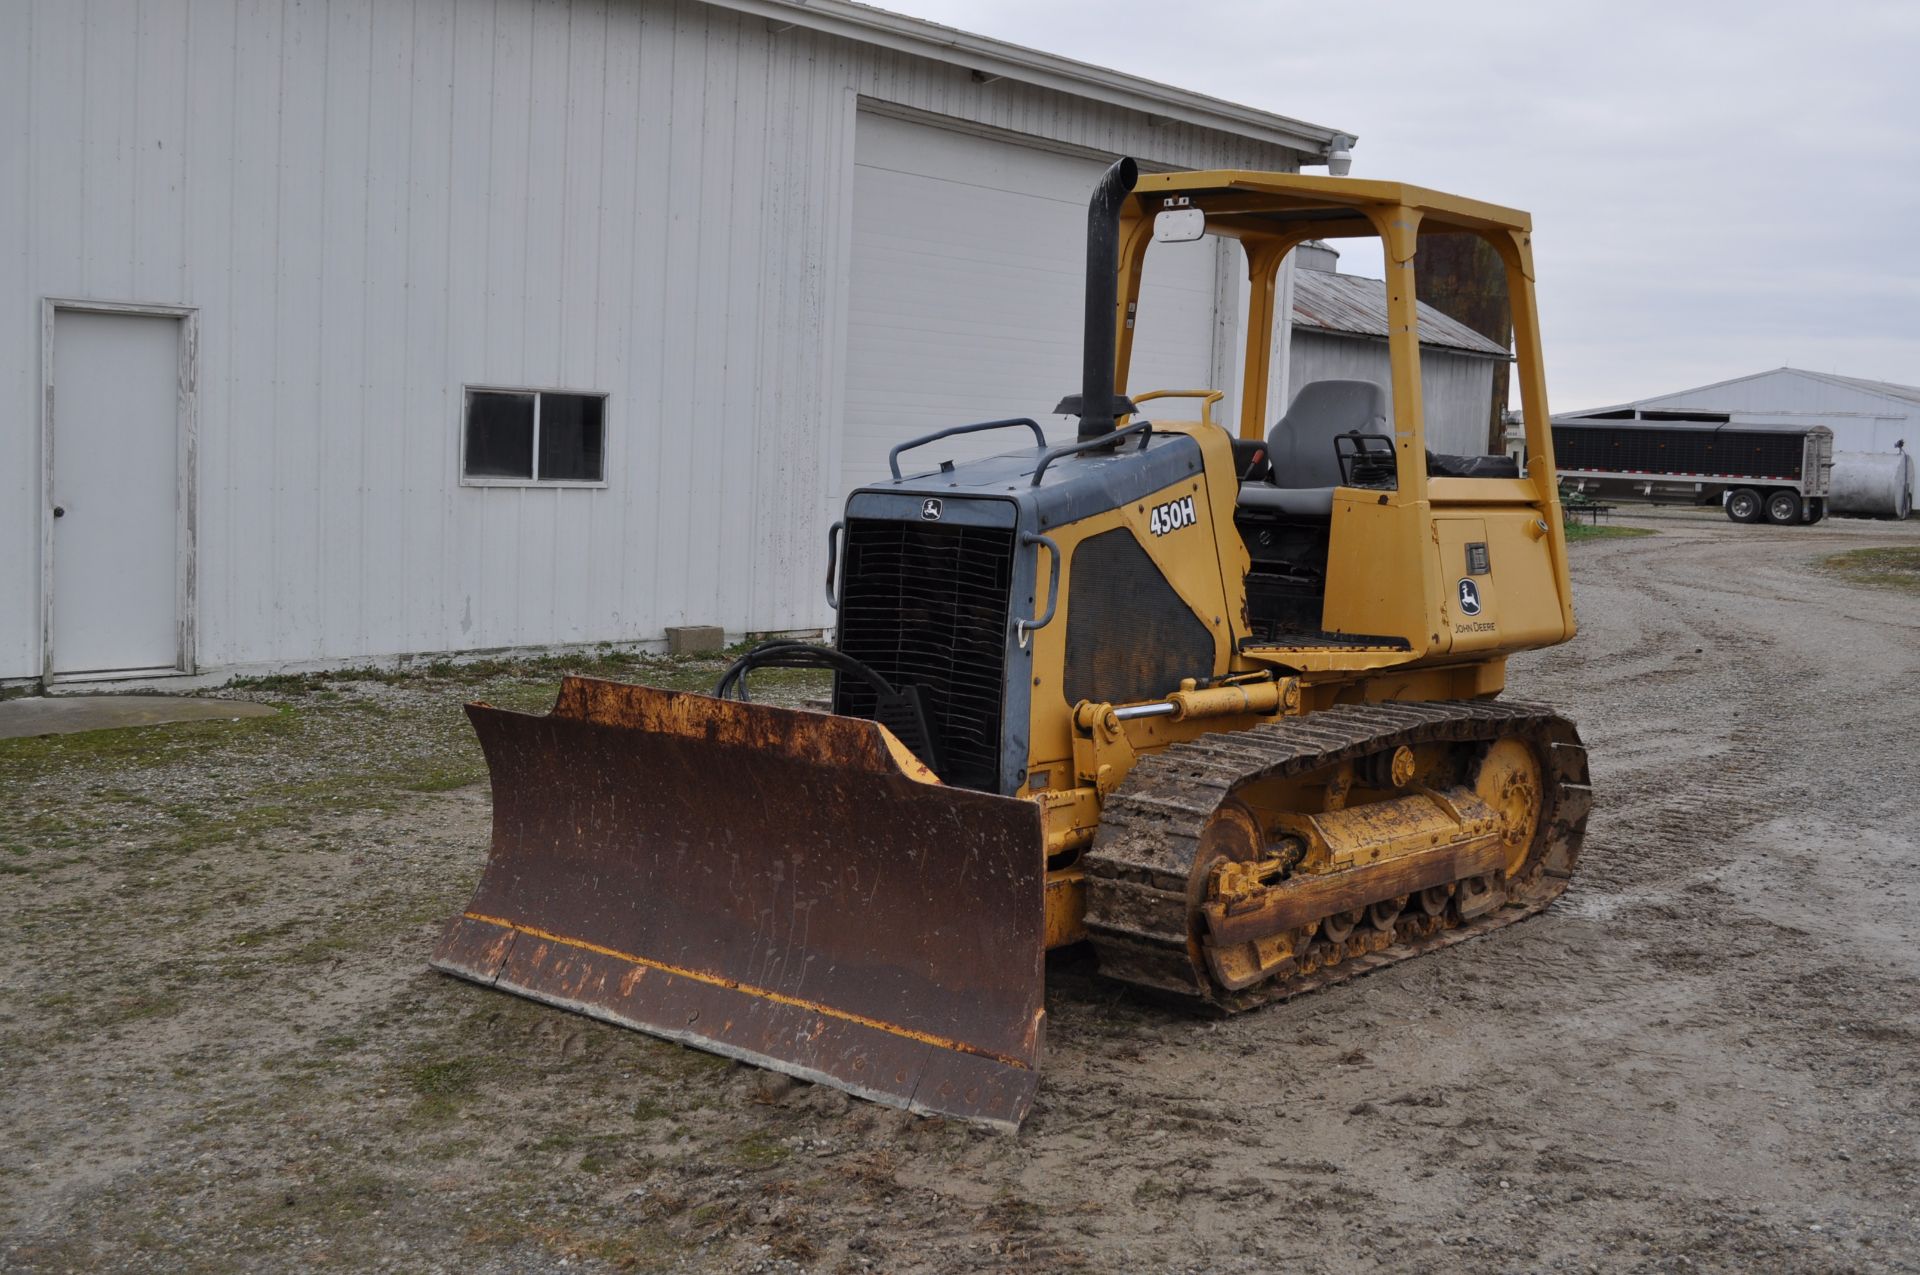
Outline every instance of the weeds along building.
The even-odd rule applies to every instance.
[[[0,682],[287,668],[431,653],[657,640],[670,624],[719,623],[732,635],[823,627],[824,530],[848,486],[883,472],[891,444],[942,424],[1045,411],[1077,385],[1085,196],[1106,161],[1124,152],[1151,166],[1288,169],[1327,161],[1333,130],[840,0],[497,0],[318,0],[261,6],[229,0],[21,1],[0,13]],[[1240,270],[1214,241],[1155,246],[1134,386],[1230,385]]]

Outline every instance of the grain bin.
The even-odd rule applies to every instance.
[[[1903,520],[1911,514],[1914,471],[1913,460],[1903,449],[1890,452],[1837,451],[1834,455],[1827,509],[1836,515]]]

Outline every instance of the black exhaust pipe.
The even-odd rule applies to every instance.
[[[1092,193],[1088,213],[1082,389],[1077,399],[1064,400],[1057,411],[1079,414],[1078,440],[1090,442],[1113,432],[1118,417],[1132,410],[1132,403],[1115,400],[1114,387],[1115,341],[1120,210],[1137,182],[1138,170],[1134,159],[1122,157],[1109,167]]]

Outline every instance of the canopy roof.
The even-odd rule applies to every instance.
[[[1449,230],[1531,232],[1531,215],[1521,211],[1403,183],[1365,179],[1238,170],[1207,170],[1140,174],[1133,194],[1142,212],[1158,212],[1166,199],[1184,197],[1207,213],[1209,232],[1245,235],[1293,235],[1310,226],[1316,237],[1370,237],[1378,233],[1367,214],[1401,206],[1421,212],[1421,231]]]

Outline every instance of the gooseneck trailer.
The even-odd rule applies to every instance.
[[[1557,468],[1565,488],[1611,499],[1723,506],[1728,517],[1737,523],[1813,524],[1825,516],[1833,463],[1833,433],[1826,426],[1791,426],[1739,421],[1726,414],[1662,412],[1625,409],[1592,416],[1555,418],[1552,427]]]

